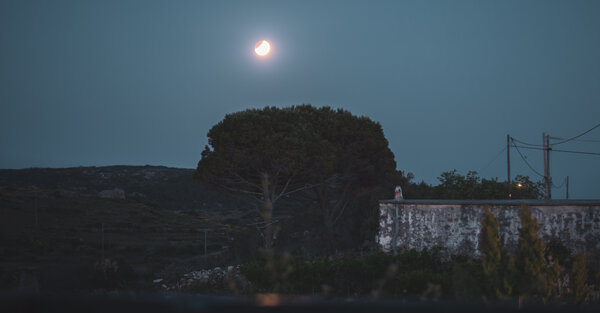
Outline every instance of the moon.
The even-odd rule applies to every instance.
[[[255,44],[255,46],[254,50],[257,56],[264,57],[266,56],[270,53],[271,49],[271,44],[266,40],[261,40]]]

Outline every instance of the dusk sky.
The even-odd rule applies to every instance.
[[[600,1],[446,1],[92,1],[0,1],[0,168],[61,167],[147,164],[195,168],[205,143],[207,131],[229,113],[251,108],[305,104],[346,109],[357,115],[365,115],[381,124],[396,159],[398,169],[414,173],[416,180],[435,184],[441,172],[457,169],[461,174],[474,169],[484,177],[506,179],[506,134],[532,144],[542,144],[542,131],[563,139],[575,136],[600,123]],[[551,152],[551,176],[558,187],[569,174],[571,198],[600,198],[600,156]],[[554,148],[600,153],[600,127],[577,139]],[[523,161],[513,147],[511,151],[512,176],[523,174],[541,180]],[[542,151],[520,149],[536,172],[543,172]],[[270,57],[260,59],[254,55],[254,44],[265,38],[274,45]],[[564,198],[565,187],[552,189],[554,198]]]

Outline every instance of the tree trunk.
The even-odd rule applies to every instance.
[[[334,249],[334,227],[332,219],[330,215],[326,214],[324,214],[324,230],[326,255],[327,254],[329,255],[333,253]]]
[[[261,183],[263,191],[263,206],[261,214],[265,226],[262,233],[264,238],[264,249],[271,249],[273,246],[273,205],[269,181],[269,175],[263,172],[261,179]]]

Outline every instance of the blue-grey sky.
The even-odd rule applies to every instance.
[[[413,172],[417,179],[436,184],[440,172],[478,170],[482,176],[506,179],[506,155],[498,152],[506,145],[506,133],[524,141],[540,144],[543,131],[562,138],[574,136],[600,123],[600,1],[210,1],[49,1],[0,1],[0,168],[59,167],[124,164],[129,165],[147,164],[194,168],[207,141],[206,132],[226,114],[248,108],[302,104],[341,107],[381,123],[400,170]],[[572,198],[600,198],[600,156],[553,153],[550,171],[557,186],[569,175]],[[254,43],[265,38],[274,44],[272,56],[259,61],[253,54]],[[572,141],[560,146],[565,149],[600,152],[600,141]],[[523,174],[538,179],[512,148],[512,175]],[[535,170],[542,172],[542,153],[536,150],[522,150]],[[600,127],[579,139],[600,140]],[[555,197],[564,197],[564,187],[553,191]]]

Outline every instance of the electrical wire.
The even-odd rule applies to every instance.
[[[543,145],[535,144],[527,143],[519,140],[511,136],[510,139],[519,143],[531,146],[534,146],[543,147]]]
[[[561,185],[557,186],[553,183],[552,182],[552,187],[556,189],[559,189],[563,187],[566,183],[566,176]]]
[[[576,136],[564,140],[559,142],[553,143],[550,145],[556,145],[568,142],[569,141],[573,140],[582,136],[586,134],[599,127],[600,127],[600,123],[598,124],[586,131]]]
[[[490,162],[479,171],[481,173],[491,165],[502,153],[503,152],[507,149],[507,147],[503,147]]]
[[[532,171],[541,177],[545,177],[534,169],[529,163],[523,155],[518,148],[518,146],[512,141],[513,146],[515,147],[518,153],[521,157],[523,160]],[[532,148],[530,149],[534,149],[536,148]]]
[[[596,155],[600,156],[600,153],[593,152],[581,151],[566,150],[556,149],[551,149],[551,151],[558,152],[572,153],[577,154],[595,155]]]
[[[582,142],[591,142],[600,143],[600,140],[594,140],[578,139],[574,139],[571,141]],[[565,138],[559,138],[558,139],[562,140]]]
[[[593,140],[579,139],[575,139],[572,141],[585,142],[593,142],[600,143],[600,140]]]
[[[564,150],[560,149],[551,149],[552,152],[561,152],[577,154],[596,155],[600,156],[600,153],[583,151]],[[542,148],[529,147],[523,146],[518,146],[521,148],[535,150],[546,150]],[[515,147],[517,147],[516,144]]]

